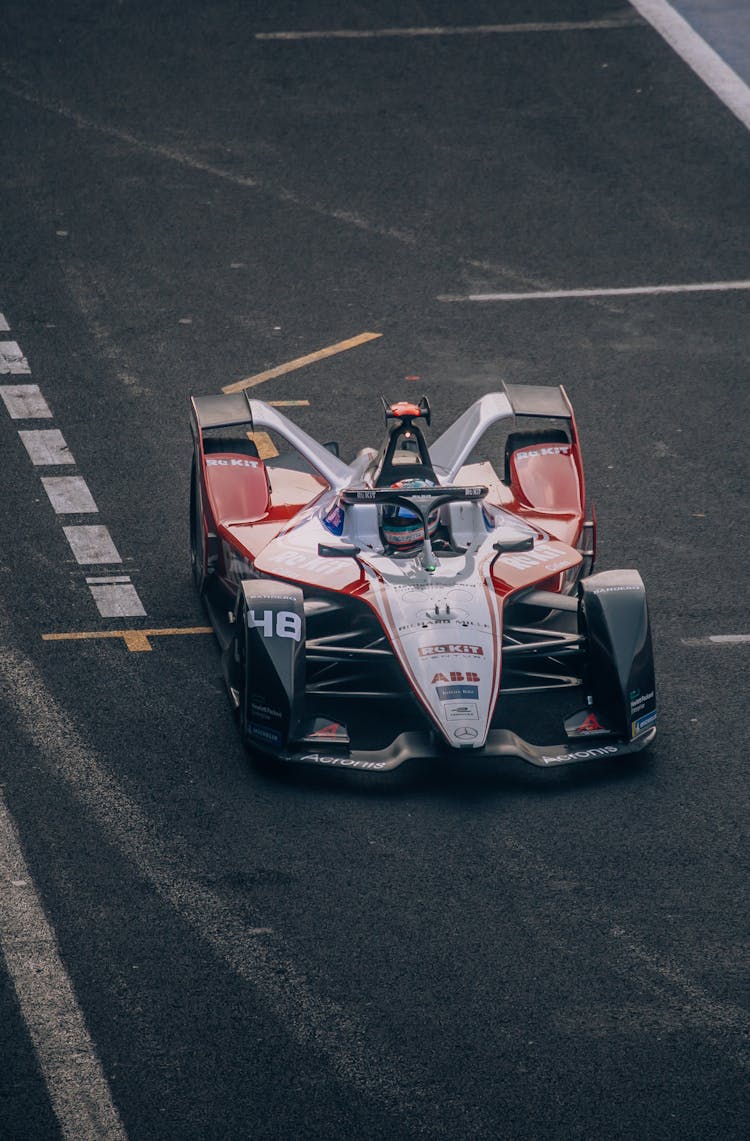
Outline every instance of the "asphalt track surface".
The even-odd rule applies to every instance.
[[[1,408],[0,784],[7,820],[2,881],[5,964],[0,976],[0,1137],[259,1138],[736,1138],[748,1131],[747,851],[747,642],[710,639],[747,634],[747,461],[750,295],[740,289],[514,302],[444,301],[478,294],[746,281],[750,275],[750,134],[632,8],[615,0],[369,4],[129,3],[4,1],[0,47],[1,310],[32,371],[0,382],[38,384],[53,418],[16,422]],[[188,567],[189,393],[207,393],[369,330],[382,337],[257,386],[263,399],[310,401],[288,413],[320,439],[339,438],[344,456],[380,436],[379,392],[396,399],[428,393],[438,432],[501,376],[515,383],[564,383],[575,405],[599,527],[599,568],[638,566],[647,584],[656,634],[660,733],[651,752],[634,761],[539,773],[519,764],[410,765],[390,775],[268,770],[240,747],[210,636],[154,637],[151,652],[130,652],[122,639],[44,642],[48,633],[203,626]],[[92,522],[107,526],[146,616],[102,619],[61,527]],[[258,39],[275,31],[612,20],[623,26],[421,37]],[[40,480],[44,474],[83,476],[99,514],[56,516]],[[52,426],[63,433],[76,467],[34,467],[17,431]]]

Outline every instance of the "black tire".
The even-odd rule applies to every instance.
[[[193,460],[191,471],[190,494],[190,551],[192,575],[197,589],[202,594],[205,588],[207,575],[206,566],[206,551],[200,504],[196,466],[195,460]]]

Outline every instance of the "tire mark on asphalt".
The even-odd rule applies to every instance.
[[[408,1062],[390,1050],[388,1057],[377,1056],[365,1028],[351,1011],[315,993],[286,953],[279,936],[263,927],[250,927],[239,917],[237,909],[182,868],[178,857],[164,843],[155,824],[109,772],[70,721],[64,710],[47,691],[41,675],[30,660],[7,645],[7,624],[0,613],[0,678],[20,730],[53,780],[62,780],[106,835],[152,885],[158,894],[243,981],[253,986],[293,1040],[327,1062],[337,1079],[361,1095],[375,1099],[386,1111],[424,1136],[440,1138],[448,1135],[430,1087],[429,1073],[423,1075],[424,1089],[419,1086],[413,1059]]]

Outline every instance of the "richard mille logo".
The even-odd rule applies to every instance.
[[[470,726],[462,726],[454,730],[453,736],[460,740],[464,740],[475,739],[478,735],[477,730]]]

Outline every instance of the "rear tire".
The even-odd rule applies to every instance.
[[[190,554],[193,579],[197,589],[202,594],[205,588],[207,575],[205,538],[198,486],[198,482],[195,459],[193,461],[191,471],[190,494]]]

